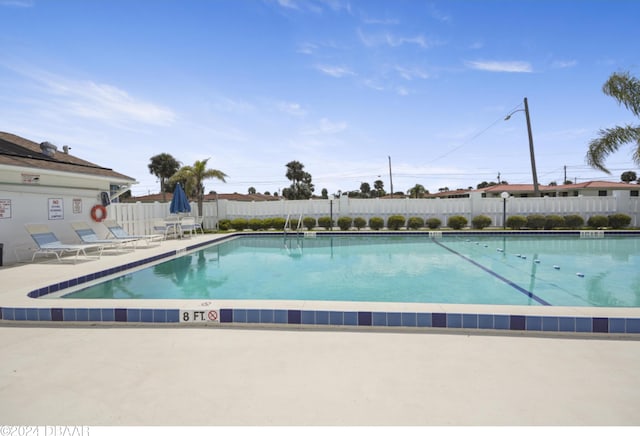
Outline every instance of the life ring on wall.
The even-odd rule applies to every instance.
[[[97,204],[92,207],[91,212],[91,218],[96,222],[102,222],[107,217],[107,213],[106,209],[103,205]]]

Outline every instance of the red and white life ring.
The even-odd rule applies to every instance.
[[[105,207],[99,204],[92,206],[91,213],[91,218],[96,222],[102,222],[107,216],[107,212]]]

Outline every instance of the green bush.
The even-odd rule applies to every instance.
[[[223,231],[227,231],[231,229],[231,221],[228,219],[221,219],[223,220],[219,220],[218,225],[219,230]]]
[[[609,222],[608,218],[605,216],[599,215],[595,215],[590,217],[587,221],[587,223],[588,227],[595,228],[595,229],[605,227],[607,227]]]
[[[426,223],[427,227],[432,230],[436,229],[440,227],[442,223],[440,219],[433,217],[428,219],[427,218]]]
[[[260,219],[255,218],[248,220],[248,228],[255,231],[262,229],[264,224],[264,221]]]
[[[512,215],[514,216],[509,216],[506,221],[506,226],[514,230],[519,230],[527,224],[527,218],[523,216],[519,215]]]
[[[560,228],[565,226],[565,220],[562,216],[556,215],[549,215],[545,217],[545,222],[544,229],[549,230],[557,228]]]
[[[535,229],[543,229],[545,226],[546,220],[545,216],[537,214],[535,214],[527,216],[526,220],[527,224],[526,224],[528,228]]]
[[[449,217],[447,224],[451,229],[459,230],[466,226],[468,222],[468,220],[463,216],[456,215]]]
[[[325,216],[318,218],[318,226],[322,227],[328,230],[332,229],[334,223],[333,222],[330,217],[326,216]]]
[[[369,221],[369,227],[373,230],[379,230],[383,228],[384,226],[384,222],[383,218],[379,217],[371,217]]]
[[[350,217],[343,216],[338,218],[337,223],[339,228],[344,231],[348,230],[351,228],[353,221],[354,220]]]
[[[365,219],[361,217],[355,217],[353,221],[353,225],[359,230],[360,230],[366,226],[366,224],[367,224]]]
[[[297,218],[291,218],[289,222],[289,229],[292,230],[297,230],[298,228],[299,223],[299,219]]]
[[[472,218],[472,225],[474,229],[483,229],[491,225],[492,221],[490,217],[483,215],[479,215]]]
[[[398,230],[405,225],[406,219],[404,216],[398,215],[391,215],[387,220],[387,228],[391,230]]]
[[[584,224],[584,220],[581,216],[577,215],[566,215],[568,216],[564,216],[564,226],[569,228],[572,229],[576,229],[582,227]]]
[[[277,230],[284,230],[285,225],[286,223],[286,219],[281,217],[271,218],[271,227]]]
[[[231,221],[231,227],[237,231],[241,231],[245,230],[248,226],[248,220],[244,218],[236,218],[232,220]]]
[[[410,217],[407,223],[407,227],[413,230],[416,230],[422,227],[424,227],[424,219],[420,217]]]
[[[315,218],[311,217],[306,217],[304,218],[303,219],[303,224],[306,229],[310,231],[315,227],[317,222]]]
[[[608,220],[608,225],[615,229],[621,229],[626,227],[630,225],[631,221],[631,217],[628,215],[619,213],[617,214],[609,215]]]

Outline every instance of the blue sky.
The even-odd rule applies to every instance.
[[[532,183],[525,115],[520,111],[504,122],[506,114],[522,108],[523,97],[528,97],[539,183],[562,182],[565,169],[571,181],[618,180],[624,170],[638,170],[631,160],[631,144],[607,159],[612,175],[587,168],[584,158],[588,142],[600,129],[639,121],[600,89],[612,72],[627,71],[640,77],[640,2],[632,0],[537,1],[301,0],[59,0],[0,0],[0,129],[37,141],[71,146],[73,154],[138,179],[133,195],[159,192],[159,183],[147,168],[151,156],[167,151],[185,165],[210,157],[209,165],[228,174],[227,184],[207,180],[206,191],[246,193],[251,185],[259,192],[273,192],[288,186],[285,164],[292,160],[301,161],[313,178],[317,193],[358,190],[361,183],[382,179],[388,192],[390,156],[394,191],[406,191],[419,182],[433,193],[443,187],[464,188],[500,178],[511,183]]]

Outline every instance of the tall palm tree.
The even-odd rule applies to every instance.
[[[180,163],[171,155],[167,153],[161,153],[150,158],[150,162],[148,166],[150,173],[158,177],[160,184],[160,190],[163,196],[163,201],[166,201],[167,181],[177,172],[180,167]]]
[[[408,191],[408,193],[410,197],[417,198],[423,198],[425,194],[429,193],[428,192],[423,185],[419,184],[416,184],[415,186]]]
[[[625,126],[617,126],[599,131],[599,137],[590,141],[588,151],[586,156],[586,160],[589,165],[610,174],[610,172],[604,165],[604,161],[608,155],[618,150],[621,145],[629,143],[635,143],[636,148],[632,155],[635,163],[640,165],[640,125],[627,125]],[[616,99],[618,103],[623,105],[635,115],[640,117],[640,81],[637,77],[632,77],[628,72],[612,74],[603,87],[603,92],[608,95]]]
[[[170,180],[183,182],[185,186],[185,191],[190,198],[195,198],[198,206],[198,216],[202,216],[202,208],[204,193],[204,180],[212,178],[216,178],[223,182],[227,182],[224,178],[228,176],[222,171],[214,169],[207,169],[206,166],[209,158],[201,161],[197,160],[192,166],[182,166]]]

